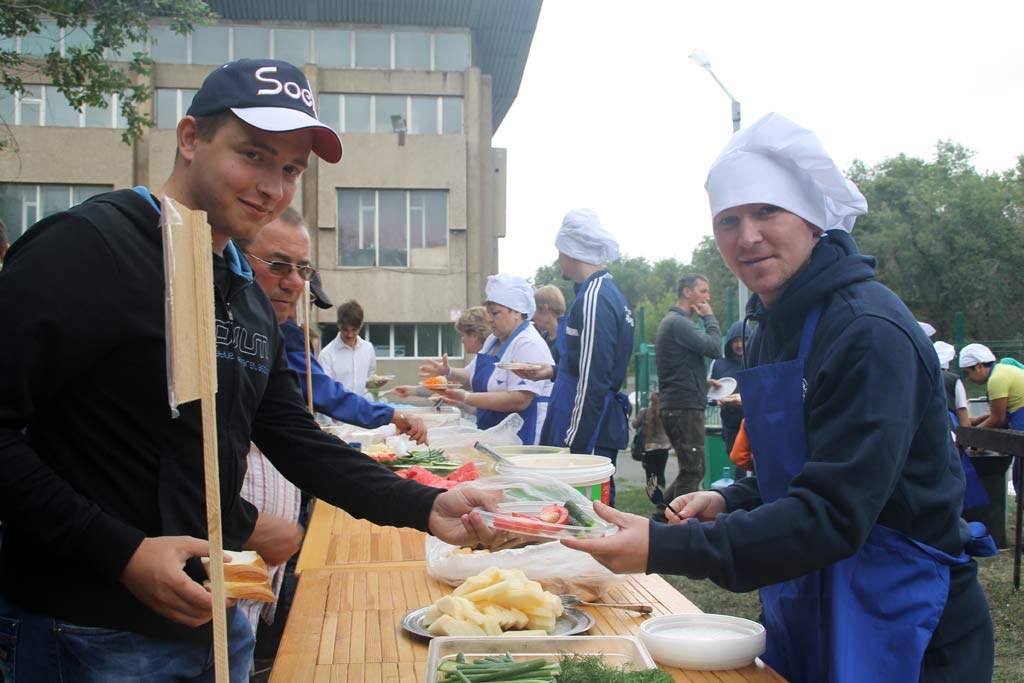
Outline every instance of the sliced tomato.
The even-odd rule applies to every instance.
[[[547,533],[556,534],[563,530],[557,525],[547,522],[536,516],[517,512],[511,512],[508,517],[496,517],[494,520],[494,527],[501,530],[512,531],[530,535],[541,533]]]
[[[569,515],[567,510],[563,505],[557,504],[551,504],[542,509],[540,513],[540,518],[547,522],[563,525],[568,524]]]

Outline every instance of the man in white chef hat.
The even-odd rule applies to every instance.
[[[874,280],[874,259],[860,254],[850,234],[857,216],[868,211],[865,197],[839,170],[814,134],[781,116],[773,113],[734,135],[709,172],[707,183],[715,241],[727,265],[754,292],[745,314],[758,323],[737,377],[756,474],[721,490],[691,493],[672,500],[667,526],[596,506],[604,517],[622,527],[620,533],[605,539],[562,541],[568,546],[590,552],[617,572],[648,571],[708,579],[737,592],[760,588],[767,635],[766,661],[791,682],[821,682],[990,680],[993,662],[993,633],[987,602],[969,554],[994,554],[992,540],[959,518],[965,481],[952,440],[936,352],[913,316],[896,295]]]
[[[604,264],[619,257],[618,243],[602,226],[596,212],[583,208],[567,212],[555,240],[559,264],[564,277],[573,281],[576,297],[558,334],[559,360],[547,415],[541,434],[540,444],[556,446],[570,446],[570,452],[601,455],[615,462],[618,451],[626,447],[628,439],[629,398],[621,392],[631,356],[635,323],[626,300],[615,284]],[[614,479],[605,502],[614,504]],[[552,372],[546,368],[542,373],[550,377]]]

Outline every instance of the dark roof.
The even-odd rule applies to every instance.
[[[446,27],[469,28],[473,36],[475,65],[492,77],[493,129],[497,129],[517,95],[543,0],[207,0],[210,7],[225,19],[252,21],[297,21],[313,23],[344,23],[389,26]]]

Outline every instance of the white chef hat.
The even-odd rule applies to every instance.
[[[922,330],[928,337],[932,337],[936,333],[936,329],[930,323],[918,321],[918,324]]]
[[[612,235],[603,228],[596,213],[590,209],[583,208],[570,211],[564,218],[560,229],[556,237],[555,245],[558,250],[570,257],[592,265],[597,265],[617,259],[619,255],[619,245]]]
[[[942,369],[948,369],[952,361],[956,356],[955,346],[943,341],[934,341],[933,346],[937,355]]]
[[[524,279],[513,275],[501,273],[489,276],[485,290],[486,301],[504,306],[517,312],[526,314],[528,320],[533,318],[536,308],[532,286]]]
[[[980,363],[988,363],[996,360],[991,350],[985,345],[976,343],[972,343],[965,346],[961,349],[959,357],[959,366],[962,368],[975,366]]]
[[[726,209],[747,204],[767,203],[786,209],[824,230],[838,229],[851,232],[857,215],[865,214],[868,209],[866,200],[853,182],[845,178],[814,134],[776,113],[770,113],[749,127],[735,133],[712,166],[705,185],[709,197],[712,217]]]

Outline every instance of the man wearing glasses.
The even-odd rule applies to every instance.
[[[309,262],[310,242],[307,225],[298,211],[290,207],[279,218],[269,224],[252,239],[235,240],[252,266],[255,279],[270,299],[285,341],[289,367],[298,374],[303,395],[308,391],[306,383],[306,354],[304,334],[296,323],[296,307],[300,304],[305,282],[312,280],[317,271]],[[372,402],[350,390],[324,372],[313,353],[309,357],[313,390],[313,402],[315,410],[343,422],[369,428],[374,428],[390,423],[418,443],[426,443],[426,428],[421,418],[397,412],[389,405]]]

